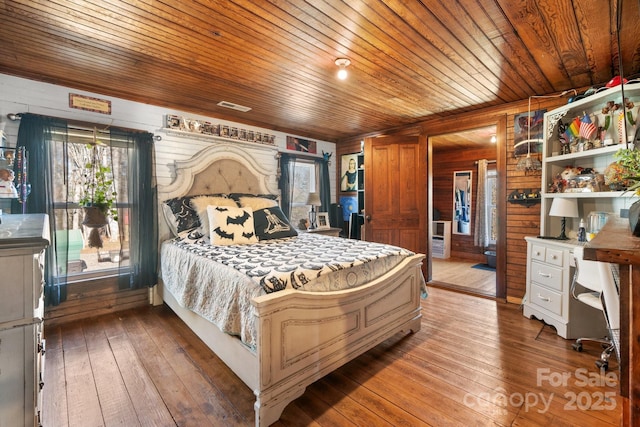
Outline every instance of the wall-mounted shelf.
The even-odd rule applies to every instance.
[[[515,190],[509,194],[508,199],[509,203],[523,205],[528,207],[541,202],[540,190],[538,189],[531,190],[530,188],[525,190]]]
[[[169,128],[163,128],[159,130],[167,135],[203,141],[223,143],[249,147],[253,149],[263,149],[272,151],[278,149],[278,146],[268,143],[263,143],[238,139],[224,137],[193,132],[181,131]]]

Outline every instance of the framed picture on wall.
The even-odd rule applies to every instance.
[[[312,154],[317,154],[316,141],[309,140],[291,136],[287,136],[286,141],[286,149],[291,150],[299,151]]]
[[[354,153],[352,154],[348,154],[342,155],[341,160],[340,189],[341,192],[352,192],[357,191],[358,187],[357,159],[358,153]]]
[[[519,114],[514,117],[514,155],[518,156],[530,153],[537,153],[541,151],[543,139],[543,124],[545,109]]]

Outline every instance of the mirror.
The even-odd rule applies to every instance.
[[[455,171],[453,178],[454,181],[453,186],[453,228],[452,232],[455,234],[470,235],[471,233],[471,200],[472,178],[472,171]]]

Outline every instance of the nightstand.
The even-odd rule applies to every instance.
[[[330,227],[332,228],[320,228],[304,230],[305,232],[314,233],[333,236],[338,237],[342,229],[340,228]]]

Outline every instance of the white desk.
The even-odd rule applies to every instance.
[[[526,293],[523,310],[524,316],[528,318],[536,318],[554,327],[559,335],[566,339],[574,339],[582,337],[607,336],[606,322],[601,312],[573,298],[571,294],[571,287],[575,266],[572,249],[578,245],[585,245],[575,240],[562,240],[542,239],[535,237],[525,237],[527,244],[527,260]]]

